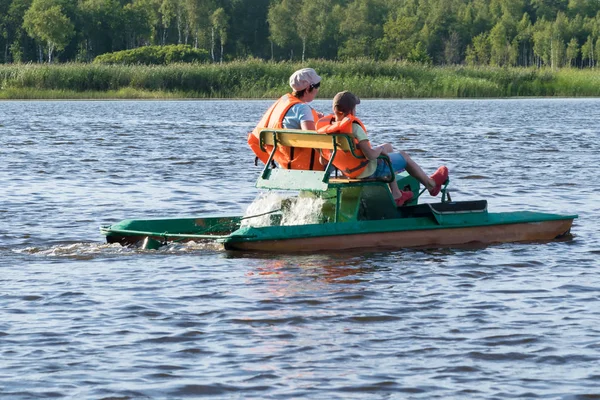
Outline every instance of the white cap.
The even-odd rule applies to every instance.
[[[321,81],[321,77],[317,74],[315,70],[311,68],[305,68],[299,70],[295,72],[290,76],[289,83],[291,87],[294,91],[300,91],[308,88],[309,86],[317,84]]]

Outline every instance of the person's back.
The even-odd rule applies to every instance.
[[[262,128],[315,130],[315,122],[320,115],[308,105],[317,95],[321,79],[312,68],[305,68],[294,73],[290,78],[290,85],[294,91],[290,94],[286,94],[279,99],[269,108],[253,131],[248,135],[248,143],[258,158],[265,164],[268,160],[271,149],[264,151],[260,148],[259,133]],[[291,169],[324,170],[325,166],[319,162],[319,154],[314,149],[294,148],[279,146],[274,155],[274,159],[282,168]]]
[[[357,165],[357,169],[349,171],[345,164],[351,162],[350,155],[340,157],[341,162],[334,159],[333,163],[345,176],[360,178],[379,178],[391,174],[387,165],[379,156],[384,155],[389,157],[394,173],[405,170],[424,185],[432,196],[439,194],[442,184],[448,179],[448,169],[444,166],[440,167],[431,177],[427,176],[417,163],[404,151],[394,152],[393,146],[387,143],[373,148],[367,135],[365,126],[356,117],[356,106],[360,103],[360,99],[350,92],[346,91],[337,94],[333,100],[333,115],[329,123],[324,123],[317,131],[324,134],[341,133],[350,133],[353,137],[357,147],[369,162],[364,165]],[[397,206],[401,206],[413,197],[412,192],[404,192],[400,190],[397,184],[394,182],[389,185]]]

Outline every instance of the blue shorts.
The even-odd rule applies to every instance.
[[[400,153],[391,153],[393,154],[388,154],[393,168],[396,173],[404,170],[407,164],[406,161]],[[378,158],[377,163],[377,167],[375,171],[369,178],[379,178],[389,176],[389,168],[384,160]]]

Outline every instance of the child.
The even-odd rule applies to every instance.
[[[317,131],[322,134],[335,133],[346,133],[351,134],[360,153],[365,156],[367,160],[360,160],[339,150],[333,163],[344,175],[350,178],[379,178],[389,175],[389,168],[383,160],[377,157],[383,154],[389,157],[395,172],[406,171],[424,185],[432,196],[437,196],[448,177],[448,168],[442,165],[431,177],[427,176],[417,163],[404,151],[395,152],[391,144],[387,143],[373,148],[367,136],[366,129],[360,120],[355,116],[356,110],[356,105],[360,104],[360,99],[350,92],[344,91],[337,94],[333,100],[333,110],[334,114],[320,119],[317,124]],[[404,192],[400,190],[396,182],[392,182],[389,186],[397,206],[402,206],[413,197],[413,193],[409,191]]]

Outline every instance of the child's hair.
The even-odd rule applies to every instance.
[[[356,105],[360,104],[360,100],[357,96],[352,93],[348,91],[344,91],[336,94],[333,100],[333,106],[335,110],[344,114],[350,113],[356,106]]]
[[[295,97],[300,98],[304,96],[307,91],[310,92],[312,92],[315,88],[319,88],[320,86],[320,82],[319,82],[315,84],[311,84],[308,88],[300,90],[301,91],[293,91],[292,93]]]

